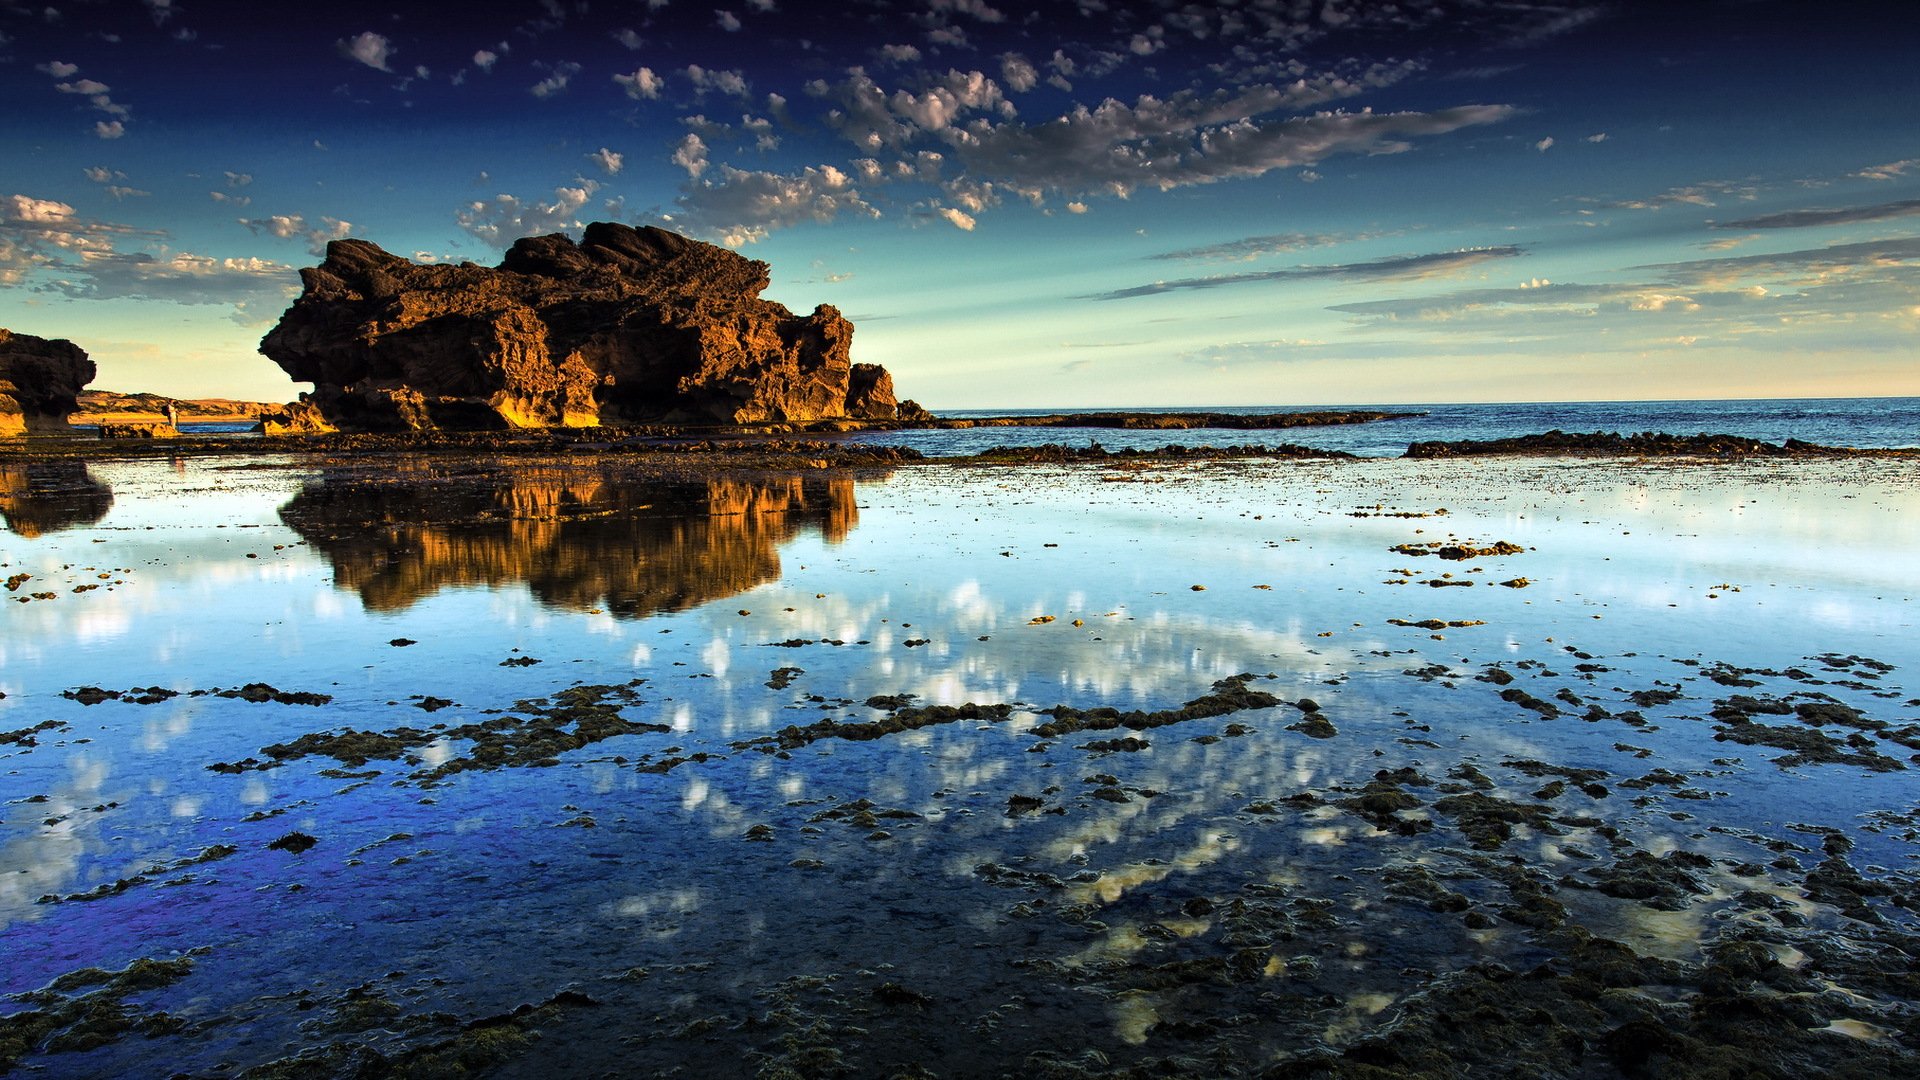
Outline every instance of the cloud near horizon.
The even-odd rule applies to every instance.
[[[1157,282],[1146,285],[1077,297],[1081,299],[1100,301],[1128,299],[1177,291],[1204,289],[1259,283],[1272,283],[1333,278],[1365,280],[1417,279],[1443,275],[1495,260],[1518,257],[1525,254],[1520,247],[1508,245],[1377,259],[1358,263],[1303,267]]]

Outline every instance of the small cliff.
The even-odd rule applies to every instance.
[[[67,340],[41,338],[0,328],[0,436],[66,431],[70,414],[76,411],[79,392],[95,377],[96,369],[84,350]]]
[[[312,382],[317,389],[285,417],[291,429],[413,430],[591,426],[607,421],[740,424],[919,418],[919,406],[897,402],[884,368],[849,363],[853,325],[827,304],[802,317],[759,295],[769,285],[768,264],[660,229],[594,222],[578,244],[560,234],[518,240],[497,267],[416,264],[357,238],[332,242],[321,265],[303,270],[304,292],[261,343],[261,350],[297,381]]]

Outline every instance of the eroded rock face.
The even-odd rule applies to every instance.
[[[877,366],[849,364],[852,325],[829,305],[803,317],[759,296],[769,283],[767,264],[657,228],[594,223],[578,244],[561,234],[520,239],[497,267],[414,264],[361,239],[334,241],[322,265],[302,271],[305,290],[260,347],[294,379],[316,384],[308,400],[335,427],[370,430],[591,426],[606,421],[750,424],[842,419],[894,419],[898,411],[889,376]]]
[[[70,341],[17,334],[0,327],[0,436],[67,430],[68,417],[76,410],[79,392],[94,378],[97,370],[84,351]]]

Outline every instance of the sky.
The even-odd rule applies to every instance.
[[[273,4],[180,0],[0,3],[0,327],[78,342],[99,365],[96,388],[282,402],[302,390],[256,350],[330,240],[352,235],[417,260],[495,263],[513,240],[607,220],[667,227],[770,263],[773,298],[802,313],[826,302],[855,322],[854,360],[887,365],[902,395],[938,409],[1920,395],[1920,5],[1741,1],[1638,4],[1548,0],[1244,0],[1236,3],[950,0],[537,0],[516,4]]]

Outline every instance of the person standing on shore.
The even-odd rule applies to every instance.
[[[177,412],[175,403],[169,399],[165,406],[165,414],[168,425],[177,430]]]

